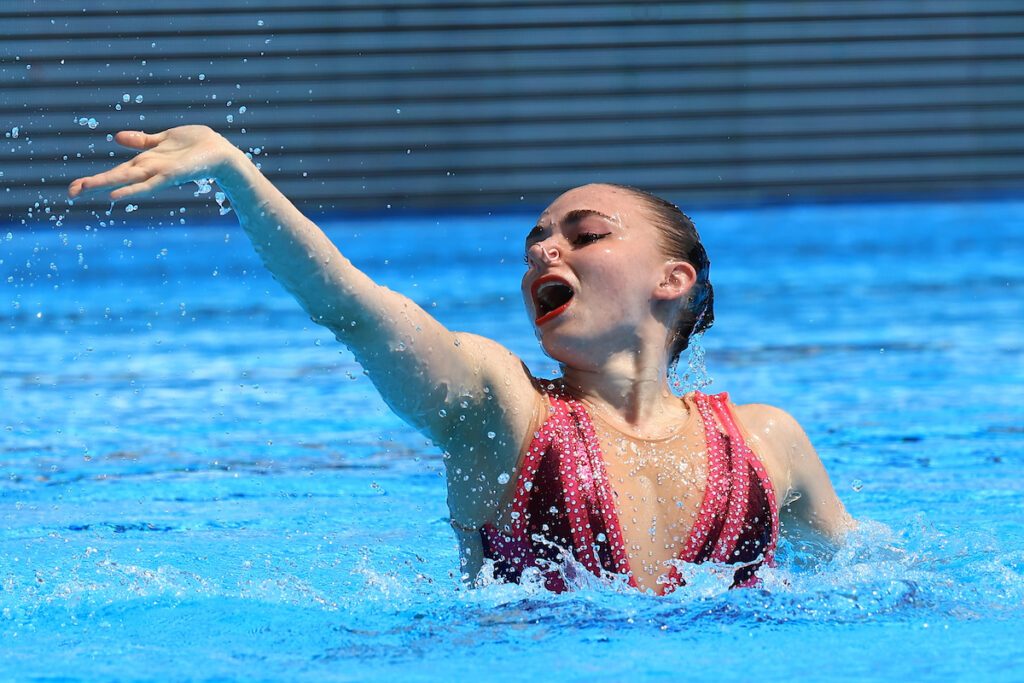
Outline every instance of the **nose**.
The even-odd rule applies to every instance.
[[[550,265],[556,262],[560,259],[560,253],[557,246],[551,241],[533,243],[527,251],[527,257],[531,264],[535,266],[540,265]]]

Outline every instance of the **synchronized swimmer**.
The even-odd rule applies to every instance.
[[[662,594],[685,583],[681,566],[707,561],[730,565],[732,586],[753,585],[761,564],[771,564],[780,531],[838,542],[856,525],[844,509],[815,450],[797,422],[783,410],[762,404],[735,405],[725,394],[672,394],[668,372],[694,335],[712,326],[715,311],[708,259],[692,222],[673,204],[636,188],[604,183],[567,190],[545,209],[525,239],[522,296],[545,352],[561,365],[561,378],[534,378],[520,359],[497,342],[472,334],[450,331],[410,299],[372,281],[348,261],[326,235],[269,182],[242,152],[207,126],[183,126],[155,134],[118,132],[116,142],[142,152],[114,169],[70,183],[69,197],[104,191],[111,200],[141,196],[193,180],[213,178],[224,191],[263,263],[313,318],[351,350],[393,412],[444,449],[450,521],[460,544],[463,574],[471,583],[488,574],[511,581],[538,576],[550,590],[564,590],[581,568],[599,575],[621,575],[636,588]]]

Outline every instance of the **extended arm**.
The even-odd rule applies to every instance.
[[[111,199],[151,194],[162,188],[202,178],[214,178],[228,196],[240,222],[266,267],[301,304],[313,321],[328,328],[350,348],[388,404],[398,415],[456,456],[469,454],[480,433],[493,432],[497,460],[514,457],[532,415],[515,411],[514,406],[532,406],[533,387],[519,359],[496,343],[478,336],[451,332],[410,299],[374,282],[350,263],[332,242],[259,172],[244,154],[211,129],[201,126],[186,126],[154,134],[121,131],[115,139],[121,144],[144,152],[107,172],[73,181],[68,191],[72,198],[89,191],[107,191]],[[507,463],[494,464],[500,472]]]

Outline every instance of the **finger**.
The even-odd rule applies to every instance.
[[[157,174],[144,181],[122,187],[110,193],[110,199],[114,201],[128,197],[153,194],[167,183],[164,176]]]
[[[150,172],[129,162],[120,165],[109,171],[77,180],[72,183],[72,190],[78,190],[71,195],[72,199],[79,194],[101,191],[141,182],[150,176]]]
[[[120,131],[115,135],[114,140],[120,145],[134,149],[151,149],[167,138],[166,131],[155,134],[147,134],[141,131]]]

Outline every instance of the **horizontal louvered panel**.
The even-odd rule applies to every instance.
[[[834,110],[804,110],[775,113],[738,111],[732,118],[719,111],[698,117],[684,111],[635,113],[629,120],[643,125],[630,125],[614,115],[562,120],[549,118],[522,122],[511,128],[503,120],[445,125],[443,120],[428,126],[395,124],[357,127],[341,122],[328,120],[298,128],[290,121],[263,122],[243,135],[236,130],[223,131],[240,147],[256,146],[293,153],[331,150],[419,150],[442,144],[454,151],[484,147],[500,150],[511,146],[544,145],[552,142],[593,145],[651,141],[697,142],[708,139],[723,142],[740,139],[850,137],[869,135],[902,136],[908,133],[996,133],[1022,125],[1024,99],[995,104],[940,103],[927,107],[876,108],[850,107]],[[55,157],[84,149],[90,144],[104,147],[96,132],[80,125],[65,129],[32,129],[33,144],[20,153],[9,152],[7,158],[15,159]],[[206,122],[223,128],[221,114],[214,110],[215,114],[195,112],[149,121],[148,129],[156,123]],[[118,119],[106,118],[103,128],[137,127],[141,124],[127,113]],[[345,135],[343,143],[326,147],[321,137]]]
[[[950,159],[959,159],[957,172],[1003,176],[1019,169],[1018,159],[1024,150],[1016,147],[1003,153],[979,154],[965,160],[954,154],[921,155],[912,157],[902,155],[885,158],[822,160],[812,158],[768,160],[740,164],[722,158],[713,163],[690,163],[680,165],[678,160],[617,162],[608,164],[567,161],[542,167],[505,165],[499,168],[485,167],[463,172],[411,170],[399,169],[385,175],[366,173],[363,169],[338,167],[321,171],[294,185],[300,189],[305,185],[311,189],[318,183],[329,182],[342,195],[358,198],[363,188],[372,193],[387,193],[396,198],[409,198],[455,188],[496,192],[505,189],[510,196],[522,193],[521,188],[549,187],[556,188],[587,181],[624,179],[633,184],[671,180],[673,186],[684,187],[688,185],[713,186],[715,181],[776,184],[780,183],[803,187],[842,181],[851,176],[864,180],[903,178],[911,180],[916,176],[941,176],[950,166]]]
[[[450,160],[450,151],[445,148],[380,152],[364,151],[323,151],[313,147],[288,150],[288,154],[269,153],[258,159],[266,172],[300,175],[305,172],[315,177],[383,178],[416,175],[436,175],[441,167],[445,173],[474,174],[483,171],[526,171],[535,167],[538,154],[542,153],[557,160],[545,164],[546,168],[574,169],[628,167],[638,165],[674,166],[684,162],[687,167],[716,167],[724,161],[733,166],[800,164],[882,163],[895,157],[902,159],[931,159],[969,155],[992,157],[1021,154],[1024,127],[1017,127],[1000,134],[995,132],[950,134],[906,135],[897,140],[902,145],[915,147],[912,155],[894,148],[894,139],[889,136],[825,137],[796,144],[785,138],[765,140],[736,140],[680,143],[669,140],[646,142],[628,140],[620,144],[599,144],[595,141],[589,146],[565,146],[556,142],[536,147],[498,147],[464,151],[456,162]],[[5,178],[9,183],[29,183],[39,179],[30,164],[15,165],[6,171]],[[102,153],[93,165],[97,171],[110,163]]]
[[[713,180],[683,184],[667,181],[663,172],[655,178],[638,178],[628,173],[596,175],[591,180],[632,184],[663,195],[680,204],[763,201],[767,195],[780,200],[800,200],[870,195],[878,198],[901,192],[919,196],[923,193],[946,197],[981,191],[1004,191],[1021,187],[1021,173],[960,172],[954,173],[881,176],[870,178],[850,177],[803,183],[778,178],[777,174],[762,180],[725,181]],[[496,190],[453,183],[417,197],[385,187],[367,186],[356,193],[332,184],[291,179],[276,181],[285,194],[303,197],[303,207],[309,213],[357,212],[368,211],[374,213],[389,209],[445,211],[465,209],[504,210],[519,208],[531,213],[562,191],[579,183],[574,177],[543,177],[541,185],[533,183],[513,189],[513,181],[506,182]],[[130,214],[125,212],[123,201],[113,209],[113,219],[142,226],[148,223],[163,225],[178,224],[180,218],[216,216],[217,208],[211,199],[194,199],[191,191],[181,190],[146,202],[144,207]],[[72,219],[77,224],[109,220],[103,213],[109,205],[80,204],[72,208]],[[26,217],[26,209],[39,200],[38,195],[26,189],[13,193],[19,209],[10,216],[11,225],[21,224]],[[178,208],[187,207],[187,213],[178,215]]]
[[[420,53],[455,53],[467,50],[500,51],[538,50],[554,53],[586,46],[619,49],[619,45],[672,47],[746,47],[779,45],[793,50],[803,45],[822,44],[836,52],[855,44],[933,40],[1018,39],[1024,36],[1021,18],[998,17],[974,20],[933,20],[925,27],[912,22],[869,21],[850,33],[830,24],[799,27],[769,25],[771,30],[713,33],[704,26],[666,26],[659,24],[632,26],[599,26],[585,29],[545,28],[485,31],[453,31],[445,37],[429,31],[376,33],[319,30],[313,33],[276,35],[220,34],[184,35],[180,32],[151,34],[141,37],[126,28],[111,27],[111,36],[102,38],[56,36],[49,38],[11,36],[6,42],[6,50],[26,61],[43,58],[73,58],[80,54],[98,53],[108,58],[125,57],[140,59],[170,53],[194,54],[197,59],[209,58],[211,51],[229,58],[234,51],[274,58],[297,52],[333,52],[339,56],[368,54],[413,55]]]
[[[763,93],[818,92],[839,88],[876,90],[890,88],[1024,85],[1020,59],[1015,58],[974,64],[948,64],[942,70],[922,69],[919,65],[856,67],[804,70],[794,69],[752,70],[726,80],[721,72],[681,69],[664,72],[610,72],[596,69],[554,74],[525,72],[498,78],[484,74],[467,77],[428,76],[412,73],[378,79],[351,81],[343,77],[313,80],[299,77],[272,82],[275,102],[426,102],[458,100],[505,100],[547,97],[572,98],[606,96],[629,97],[638,94],[684,93],[689,94],[741,94],[753,98]],[[231,82],[218,73],[202,74],[202,81],[196,73],[186,85],[172,80],[131,88],[131,95],[142,94],[153,105],[184,108],[218,95],[218,105],[237,95]],[[32,95],[32,105],[51,111],[79,111],[84,104],[111,106],[122,101],[125,88],[122,81],[107,85],[97,84],[69,103],[65,89],[58,87],[43,89]],[[52,78],[52,70],[46,82],[52,85],[71,85]],[[18,105],[9,102],[4,108],[17,111]]]
[[[0,6],[0,113],[10,123],[0,162],[1,201],[9,216],[20,219],[36,200],[61,206],[61,189],[69,179],[113,164],[105,134],[121,128],[157,129],[189,122],[212,124],[244,148],[260,147],[265,171],[306,210],[473,207],[543,201],[566,186],[597,179],[631,182],[687,200],[778,199],[790,195],[826,197],[851,193],[920,192],[1014,187],[1024,180],[1024,72],[1024,7],[1013,1],[898,2],[878,0],[740,2],[466,1],[316,2],[288,6],[261,1],[212,6],[204,2],[53,2],[8,2]],[[146,201],[158,223],[182,203],[193,216],[211,204],[182,189],[172,198]],[[95,130],[78,122],[94,116]]]

